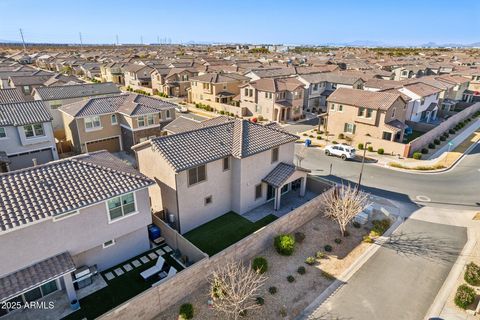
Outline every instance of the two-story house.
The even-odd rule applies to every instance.
[[[241,107],[245,106],[249,110],[249,114],[256,115],[261,115],[263,118],[278,122],[294,121],[302,118],[303,112],[303,104],[304,84],[296,78],[288,77],[286,78],[263,78],[241,86],[240,94],[241,98]]]
[[[146,65],[140,64],[130,64],[123,67],[125,86],[129,87],[135,90],[144,90],[152,87],[151,74],[154,70],[152,67]]]
[[[434,122],[437,118],[439,108],[438,105],[440,94],[443,90],[421,82],[414,83],[408,84],[397,90],[411,98],[411,108],[408,110],[406,119],[415,122]]]
[[[168,73],[162,77],[158,77],[162,75],[154,71],[152,74],[152,87],[153,89],[163,93],[168,96],[181,97],[187,96],[187,89],[190,88],[190,79],[194,77],[198,76],[198,71],[194,68],[170,68]],[[160,79],[162,81],[157,81]]]
[[[215,103],[230,104],[235,96],[240,95],[240,86],[248,82],[250,78],[234,73],[207,73],[190,79],[191,85],[188,89],[188,102],[195,103],[210,104]]]
[[[96,151],[105,149],[111,152],[125,151],[130,152],[133,145],[161,135],[163,127],[175,118],[175,104],[143,95],[135,94],[122,94],[120,95],[84,100],[63,106],[59,108],[62,114],[64,124],[66,140],[70,142],[74,150],[79,153]]]
[[[9,171],[32,166],[36,164],[41,164],[58,159],[54,136],[51,122],[52,118],[46,105],[40,101],[33,101],[29,102],[24,102],[0,104],[0,151],[4,153],[1,161],[0,159],[0,172]]]
[[[404,133],[406,111],[406,103],[400,94],[344,88],[339,88],[329,96],[327,101],[328,111],[326,130],[337,137],[339,134],[351,138],[353,142],[364,143],[369,139],[384,140],[398,142],[402,142]],[[372,142],[374,148],[379,148],[383,147],[378,141]]]
[[[114,95],[120,94],[121,92],[115,84],[111,83],[90,83],[88,84],[69,85],[63,86],[41,87],[34,89],[33,94],[34,99],[44,101],[49,107],[50,112],[53,118],[53,125],[54,131],[61,130],[63,131],[63,123],[61,114],[57,109],[63,105],[95,97]]]
[[[141,253],[150,248],[147,227],[152,221],[148,196],[148,187],[154,182],[138,172],[121,160],[106,152],[100,152],[60,160],[30,168],[0,174],[0,254],[5,257],[0,265],[0,303],[7,301],[21,303],[32,302],[62,289],[68,297],[68,302],[78,299],[72,274],[78,267],[89,274],[104,270]],[[0,308],[0,316],[11,313],[22,319],[22,310],[13,310],[6,308]]]
[[[121,85],[124,85],[125,83],[123,68],[126,64],[122,63],[115,62],[111,62],[111,63],[101,65],[100,68],[101,78],[103,82],[110,82]]]
[[[361,77],[353,75],[345,74],[341,72],[331,72],[327,73],[320,73],[300,75],[298,76],[298,80],[302,82],[305,88],[304,103],[304,111],[309,112],[326,112],[326,102],[328,97],[338,88],[345,88],[362,89],[365,82]]]
[[[280,130],[273,126],[264,126],[245,120],[232,120],[227,122],[161,137],[134,146],[140,171],[157,182],[149,190],[153,211],[164,211],[164,219],[182,233],[190,230],[230,211],[243,214],[267,202],[272,201],[276,210],[280,208],[282,194],[289,191],[298,192],[300,196],[304,196],[307,172],[293,165],[294,153],[294,142],[298,137]]]

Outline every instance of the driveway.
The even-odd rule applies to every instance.
[[[385,244],[342,286],[314,312],[307,319],[326,319],[383,320],[388,319],[403,320],[421,320],[426,314],[467,240],[466,228],[422,221],[413,219],[409,219],[396,230],[389,241]]]
[[[318,118],[311,118],[313,119],[306,120],[292,124],[287,124],[282,128],[286,131],[293,134],[296,134],[304,132],[308,130],[314,129],[318,127]]]

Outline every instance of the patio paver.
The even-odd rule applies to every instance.
[[[166,253],[160,248],[155,251],[159,256],[161,256]]]
[[[133,268],[130,264],[126,264],[124,265],[123,266],[123,267],[127,272],[132,270]]]
[[[150,260],[149,261],[148,257],[144,256],[139,259],[144,263],[148,263]]]
[[[162,249],[167,253],[168,253],[172,251],[172,249],[168,246],[166,246]]]
[[[109,281],[115,278],[115,275],[111,272],[109,272],[105,274],[105,276]]]
[[[114,270],[114,273],[118,276],[123,275],[124,273],[124,271],[120,268],[118,268]]]
[[[156,253],[152,252],[148,254],[148,257],[152,260],[158,259],[156,258],[158,257]]]
[[[140,266],[141,264],[141,262],[137,260],[133,260],[135,261],[132,261],[133,266],[136,268]]]

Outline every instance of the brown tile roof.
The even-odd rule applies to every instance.
[[[255,88],[260,91],[274,92],[287,91],[293,91],[299,87],[303,87],[304,85],[302,82],[295,78],[288,77],[290,78],[263,78],[249,83]]]
[[[385,110],[389,109],[392,104],[399,99],[402,99],[400,94],[391,93],[383,92],[376,92],[356,89],[344,88],[338,88],[327,98],[328,102],[333,102],[348,105],[373,109]]]
[[[424,83],[419,82],[406,85],[403,87],[410,91],[419,96],[423,97],[435,94],[440,92],[443,90]]]

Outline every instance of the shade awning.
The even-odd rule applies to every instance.
[[[287,180],[297,171],[309,172],[309,170],[304,169],[296,167],[293,165],[282,162],[275,167],[266,177],[261,180],[275,188],[278,188],[284,185]]]

